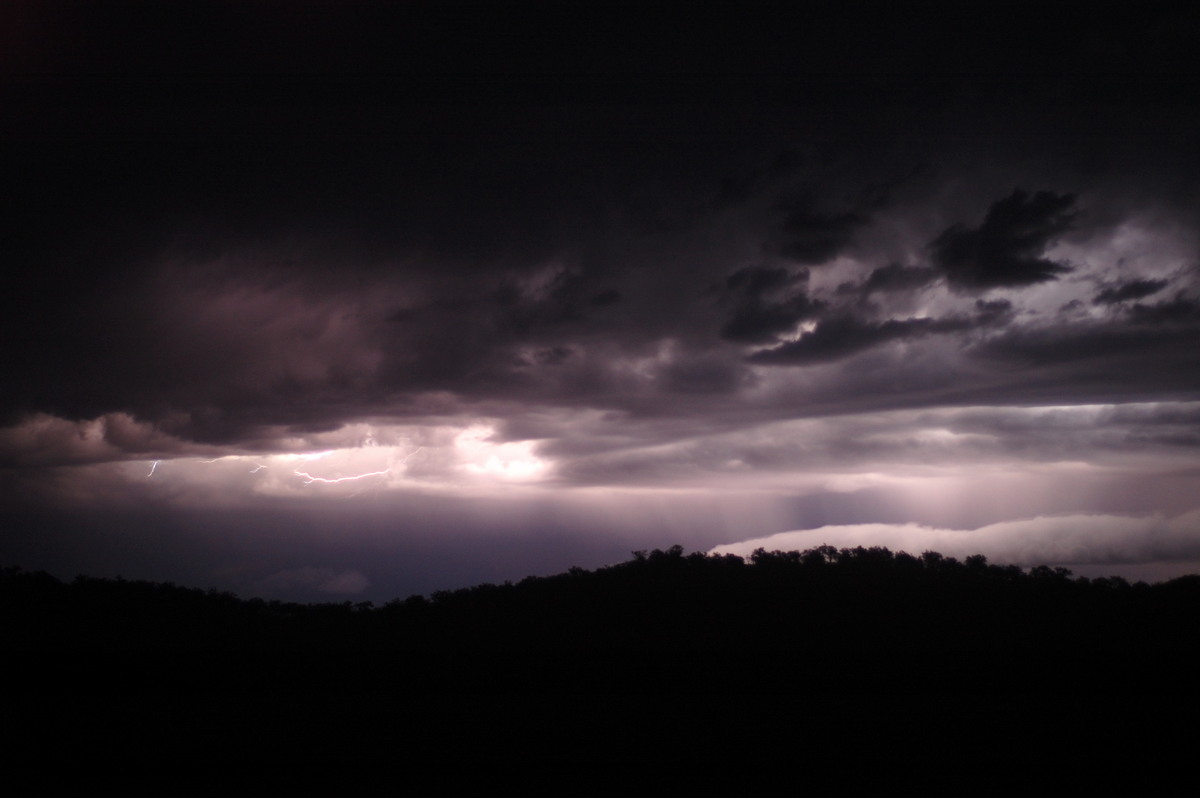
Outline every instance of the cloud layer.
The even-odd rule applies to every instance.
[[[1161,567],[1152,572],[1163,578],[1188,572],[1200,562],[1200,513],[1193,512],[1172,518],[1154,517],[1144,518],[1088,514],[1019,519],[968,530],[935,528],[914,524],[868,524],[827,526],[814,529],[793,531],[715,547],[713,553],[747,556],[755,550],[803,550],[823,545],[845,548],[878,546],[911,553],[934,551],[961,559],[979,553],[994,561],[1029,566],[1044,564],[1062,566],[1109,566],[1156,564]]]

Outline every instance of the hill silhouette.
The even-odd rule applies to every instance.
[[[2,647],[14,661],[62,661],[61,655],[100,655],[130,662],[140,684],[155,684],[181,668],[195,672],[194,685],[238,686],[245,679],[239,663],[270,662],[272,685],[326,678],[366,684],[373,678],[400,679],[447,691],[515,691],[635,689],[817,689],[816,684],[859,690],[1138,690],[1163,688],[1183,678],[1177,670],[1200,649],[1200,575],[1152,585],[1111,578],[1075,578],[1065,568],[1000,566],[976,555],[961,561],[931,551],[918,556],[878,548],[819,548],[790,552],[756,550],[750,558],[686,553],[677,545],[667,550],[639,551],[627,562],[590,571],[575,567],[565,573],[398,599],[379,607],[365,603],[306,604],[250,599],[163,583],[79,577],[70,582],[13,567],[0,570],[0,620],[6,630]]]

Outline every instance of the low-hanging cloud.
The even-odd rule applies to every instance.
[[[1200,509],[1171,518],[1159,516],[1137,517],[1096,514],[1045,516],[996,523],[974,529],[946,529],[914,524],[866,524],[825,526],[813,529],[791,531],[714,547],[712,553],[746,556],[756,549],[777,550],[802,550],[825,544],[836,547],[877,546],[912,553],[935,551],[960,558],[980,553],[996,562],[1031,566],[1035,565],[1134,564],[1176,561],[1190,563],[1200,559]]]

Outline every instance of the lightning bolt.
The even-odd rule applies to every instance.
[[[295,470],[294,474],[306,480],[305,484],[311,484],[314,482],[319,482],[325,484],[335,484],[348,481],[352,481],[374,476],[380,476],[388,474],[393,469],[389,468],[381,471],[369,472],[352,476],[347,476],[334,479],[330,479],[321,477],[315,477],[305,472]]]
[[[372,477],[380,477],[385,476],[393,471],[397,465],[402,466],[411,458],[422,451],[425,447],[417,447],[393,466],[382,470],[361,473],[334,478],[315,476],[309,472],[297,469],[293,471],[294,475],[302,479],[306,485],[314,483],[333,484],[363,480]],[[316,452],[297,456],[302,462],[307,463],[325,458],[335,453],[334,450]],[[249,474],[255,474],[270,467],[262,463],[255,463],[255,467],[249,470]],[[154,475],[162,460],[153,460],[147,479]],[[205,464],[211,464],[229,458],[223,457],[199,461]]]
[[[293,470],[295,475],[305,480],[305,484],[311,484],[315,482],[326,484],[335,484],[345,482],[358,480],[374,476],[384,476],[391,472],[393,468],[388,468],[383,470],[336,478],[332,479],[328,478],[314,476],[307,472],[298,470]],[[405,464],[407,460],[424,449],[419,447],[399,461],[401,465]]]

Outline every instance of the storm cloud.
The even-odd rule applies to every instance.
[[[0,11],[0,28],[32,37],[0,52],[3,257],[11,275],[0,315],[0,493],[5,531],[0,559],[31,567],[182,579],[314,600],[434,589],[617,560],[630,550],[675,544],[703,548],[800,529],[875,523],[956,531],[1012,522],[1053,549],[1054,517],[1165,518],[1179,545],[1104,549],[1183,562],[1197,493],[1200,305],[1200,117],[1189,65],[1195,12],[1148,8],[1129,18],[1047,12],[1037,27],[1002,5],[816,10],[802,27],[786,24],[771,5],[618,15],[539,6],[301,4],[283,21],[270,3],[206,4],[189,18],[135,3],[62,15],[27,7]]]
[[[800,321],[817,316],[825,305],[821,302],[810,299],[806,292],[808,271],[791,272],[782,268],[746,267],[735,272],[726,279],[722,299],[735,307],[731,316],[721,330],[722,337],[732,341],[744,343],[760,343],[774,340],[778,335],[792,331]]]
[[[950,227],[930,244],[934,264],[942,270],[952,285],[967,290],[984,290],[1001,287],[1019,287],[1055,279],[1071,270],[1070,266],[1043,257],[1045,251],[1056,237],[1070,229],[1074,218],[1075,197],[1041,190],[1031,196],[1020,188],[1007,197],[993,203],[979,228],[968,228],[960,224]]]
[[[1141,299],[1152,295],[1164,289],[1169,282],[1165,280],[1134,280],[1117,286],[1106,288],[1098,293],[1093,299],[1093,304],[1100,305],[1112,305],[1131,300]]]

